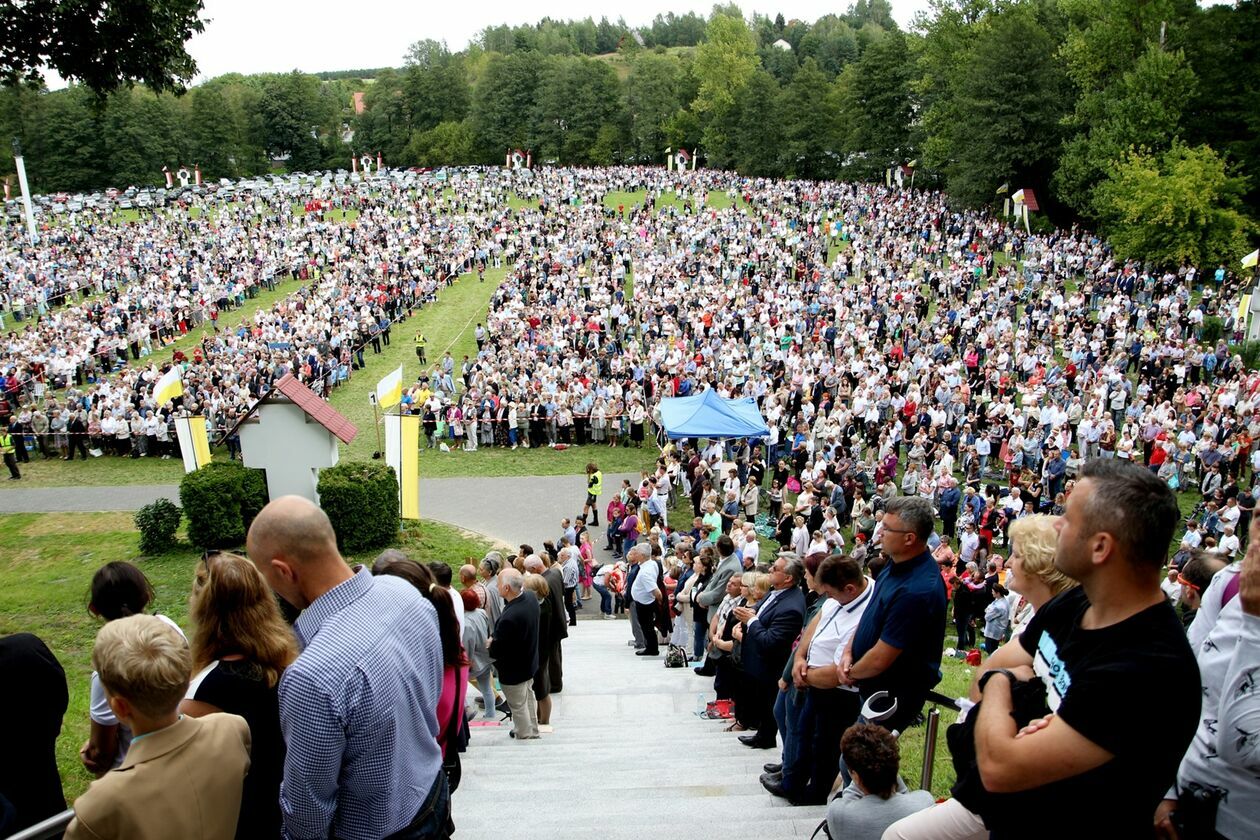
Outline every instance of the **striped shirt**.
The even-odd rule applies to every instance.
[[[363,568],[356,575],[316,599],[299,617],[294,627],[304,651],[284,673],[279,686],[281,724],[287,751],[280,796],[285,837],[354,840],[381,837],[402,829],[416,816],[441,768],[436,711],[442,685],[442,654],[436,613],[432,605],[404,580],[389,576],[374,578]]]

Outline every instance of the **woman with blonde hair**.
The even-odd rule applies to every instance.
[[[194,718],[222,712],[243,716],[251,728],[251,766],[244,787],[236,837],[279,835],[281,825],[279,790],[285,758],[285,746],[280,727],[277,688],[282,672],[298,656],[296,637],[282,616],[273,593],[251,561],[232,553],[206,552],[196,568],[188,615],[195,628],[191,640],[194,675],[179,711]]]
[[[1076,581],[1066,576],[1054,566],[1057,543],[1057,533],[1054,527],[1056,517],[1041,514],[1018,518],[1008,527],[1012,550],[1007,565],[1006,587],[1022,596],[1011,616],[1011,638],[1021,634],[1036,611],[1057,594],[1078,585]]]

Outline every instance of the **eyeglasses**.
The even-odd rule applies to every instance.
[[[1191,582],[1178,572],[1177,581],[1180,585],[1186,586],[1197,592],[1202,592],[1201,587]]]

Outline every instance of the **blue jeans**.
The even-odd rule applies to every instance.
[[[611,592],[603,585],[598,583],[594,583],[593,587],[600,596],[600,611],[605,614],[611,614],[613,601]]]
[[[804,707],[804,694],[798,692],[794,685],[789,684],[788,690],[779,690],[774,707],[774,716],[782,736],[783,745],[781,762],[783,770],[782,786],[794,795],[799,794],[806,780],[792,778],[792,770],[798,766],[798,754],[800,745],[799,720]]]
[[[471,679],[475,679],[481,692],[484,703],[484,718],[491,719],[497,717],[495,708],[496,700],[492,668],[488,667],[484,671],[474,674],[470,674]]]
[[[704,656],[708,631],[708,621],[694,621],[693,659],[698,663]]]
[[[455,828],[451,820],[450,793],[445,771],[439,769],[437,777],[422,806],[411,823],[398,831],[387,836],[384,840],[449,840]]]

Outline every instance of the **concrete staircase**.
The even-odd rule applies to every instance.
[[[764,840],[810,836],[825,814],[825,807],[793,807],[767,793],[757,781],[764,763],[779,760],[778,750],[753,750],[739,743],[735,734],[722,732],[725,723],[699,718],[694,712],[713,696],[711,679],[699,678],[689,669],[666,669],[661,658],[636,657],[626,643],[631,637],[628,621],[581,620],[564,644],[564,691],[553,696],[552,733],[521,744],[508,737],[509,725],[473,728],[470,746],[462,757],[463,777],[452,803],[458,840],[573,840],[577,838],[644,840],[651,837],[710,838],[717,840]]]

